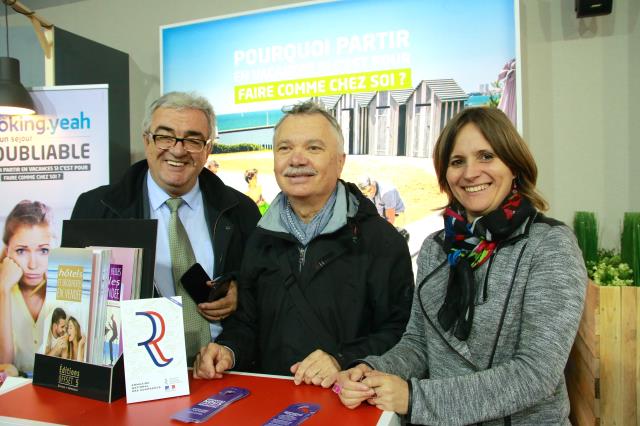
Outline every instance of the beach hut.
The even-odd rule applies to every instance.
[[[345,94],[341,95],[335,107],[335,116],[342,129],[345,143],[345,151],[349,154],[369,154],[369,143],[367,119],[368,110],[368,106],[376,92],[362,92],[364,93]]]
[[[368,123],[369,145],[368,153],[371,155],[386,155],[401,156],[406,154],[405,129],[406,102],[413,92],[410,88],[404,90],[382,91],[376,93],[369,103],[368,108]]]
[[[397,150],[396,155],[401,156],[405,156],[407,151],[406,144],[406,120],[407,100],[413,94],[413,89],[405,89],[401,90],[394,90],[389,92],[391,96],[398,104],[398,117]]]
[[[453,79],[439,79],[435,80],[422,80],[407,101],[406,114],[406,155],[417,157],[431,157],[434,146],[438,136],[448,121],[457,113],[463,109],[468,96]]]
[[[336,106],[341,96],[342,95],[330,95],[326,96],[322,96],[310,98],[315,102],[320,104],[335,117],[336,115]]]
[[[399,104],[391,95],[389,91],[382,91],[375,94],[368,106],[368,118],[369,150],[368,154],[373,155],[397,155],[398,126]]]

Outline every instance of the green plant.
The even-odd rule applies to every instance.
[[[622,262],[621,256],[613,250],[606,250],[602,249],[597,252],[598,257],[596,261],[587,261],[586,264],[588,275],[595,283],[604,286],[626,286],[633,285],[633,272],[627,263]]]
[[[640,212],[627,212],[624,216],[624,221],[621,239],[621,257],[623,261],[629,264],[634,271],[633,281],[636,285],[640,285]]]
[[[493,91],[490,92],[488,101],[489,107],[497,108],[499,104],[501,95],[502,95],[502,85],[500,81],[501,80],[495,80],[497,81],[491,83],[492,87],[499,90],[499,92],[497,93]]]
[[[573,228],[580,248],[582,252],[585,263],[597,261],[598,257],[597,251],[598,247],[597,224],[594,212],[576,211],[574,217]]]
[[[248,143],[241,143],[232,145],[220,144],[215,144],[213,148],[213,154],[219,154],[241,152],[254,151],[258,151],[264,149],[260,145],[256,144]]]

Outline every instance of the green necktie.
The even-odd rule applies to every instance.
[[[168,227],[169,245],[171,257],[174,282],[176,294],[182,297],[185,340],[187,360],[188,365],[192,365],[194,359],[200,348],[211,342],[211,335],[208,321],[198,313],[196,304],[183,287],[180,278],[190,267],[196,263],[196,259],[186,231],[178,215],[178,210],[184,201],[180,198],[171,198],[165,201],[171,212]]]

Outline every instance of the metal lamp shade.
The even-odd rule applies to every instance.
[[[31,114],[35,114],[35,105],[29,93],[20,82],[20,65],[17,59],[9,57],[0,57],[0,115],[10,115]]]

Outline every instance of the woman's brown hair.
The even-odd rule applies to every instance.
[[[532,203],[534,207],[540,211],[548,210],[548,204],[536,188],[537,174],[537,167],[534,159],[528,147],[507,116],[500,109],[487,107],[473,107],[465,109],[451,119],[441,133],[434,148],[433,157],[434,166],[440,189],[448,195],[449,206],[453,203],[455,199],[448,185],[446,176],[450,158],[458,134],[465,125],[472,124],[476,126],[490,145],[495,154],[500,158],[516,177],[516,182],[519,192]]]
[[[51,224],[51,211],[49,207],[43,203],[38,201],[23,200],[16,204],[7,217],[5,222],[3,240],[6,247],[9,242],[18,229],[23,226],[47,226]]]

